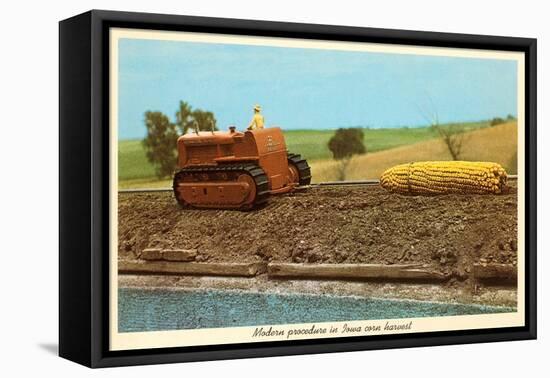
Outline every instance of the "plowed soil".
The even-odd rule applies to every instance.
[[[218,261],[241,262],[262,261],[320,263],[376,263],[391,264],[422,263],[449,276],[452,283],[466,280],[474,262],[517,263],[517,191],[513,183],[508,193],[500,195],[449,195],[432,197],[399,195],[390,193],[378,186],[319,187],[288,195],[272,197],[265,208],[247,212],[222,210],[195,210],[181,209],[170,192],[146,193],[119,193],[119,259],[135,259],[146,248],[169,248],[198,249],[197,261]]]

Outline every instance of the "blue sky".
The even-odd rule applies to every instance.
[[[480,120],[510,114],[516,115],[516,65],[515,61],[345,51],[168,41],[121,39],[119,43],[119,139],[141,138],[145,135],[144,112],[148,110],[161,111],[173,120],[180,100],[188,101],[192,107],[214,112],[221,130],[234,123],[240,129],[246,127],[252,116],[252,107],[257,103],[262,106],[267,125],[277,125],[285,129],[328,129],[353,126],[386,127],[426,125],[426,113],[437,112],[441,122]]]

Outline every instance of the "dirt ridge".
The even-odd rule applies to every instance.
[[[268,205],[259,210],[247,212],[220,210],[183,210],[178,206],[171,193],[119,193],[119,259],[136,259],[144,248],[176,248],[197,250],[196,261],[327,263],[427,264],[458,282],[468,280],[474,263],[517,264],[517,198],[515,186],[505,195],[449,195],[433,197],[395,195],[377,186],[359,187],[321,187],[298,193],[271,198]]]

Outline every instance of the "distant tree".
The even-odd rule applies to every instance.
[[[437,109],[429,94],[426,95],[428,102],[428,108],[423,108],[418,106],[419,109],[424,118],[429,122],[430,126],[439,136],[446,146],[453,160],[460,160],[463,150],[463,148],[468,139],[468,136],[464,124],[456,124],[442,125],[439,121]]]
[[[191,129],[193,132],[196,124],[200,131],[208,131],[212,130],[212,124],[215,131],[218,130],[216,123],[217,123],[215,116],[212,112],[199,109],[193,110],[191,106],[186,102],[180,101],[178,110],[176,113],[176,124],[178,129],[181,134],[186,134]]]
[[[490,125],[490,126],[494,126],[505,123],[506,122],[503,118],[499,117],[495,117],[491,120]]]
[[[188,132],[189,128],[192,128],[193,124],[192,113],[192,108],[187,102],[181,101],[179,103],[179,108],[176,114],[176,124],[180,134],[184,134]]]
[[[346,178],[346,171],[352,156],[366,153],[366,149],[363,142],[364,134],[362,129],[358,128],[339,128],[328,142],[328,148],[332,153],[334,159],[338,161],[338,179],[343,182]]]
[[[158,178],[163,178],[172,175],[176,166],[177,161],[176,146],[178,135],[175,124],[171,123],[168,117],[162,113],[157,111],[147,111],[145,114],[145,125],[147,129],[147,135],[142,142],[146,152],[147,159],[154,165],[156,174]]]
[[[513,115],[511,114],[508,114],[506,118],[507,121],[513,121],[518,119]]]
[[[461,160],[464,145],[467,140],[467,135],[465,132],[465,128],[462,124],[458,124],[442,125],[437,122],[431,124],[432,129],[436,131],[442,140],[445,144],[453,160]]]
[[[209,111],[204,111],[200,109],[196,109],[191,113],[192,118],[198,125],[199,130],[203,131],[218,130],[216,123],[216,119],[213,113]]]
[[[168,117],[162,113],[157,111],[147,111],[145,114],[145,124],[147,131],[147,135],[142,142],[146,152],[147,159],[152,163],[155,168],[155,172],[158,178],[163,178],[172,175],[177,163],[177,140],[179,135],[188,133],[189,129],[194,130],[195,126],[202,131],[218,130],[216,124],[216,119],[213,113],[199,109],[193,110],[189,103],[180,100],[178,110],[176,113],[176,122],[172,123]]]

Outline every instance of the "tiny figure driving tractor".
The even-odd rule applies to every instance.
[[[282,130],[277,127],[264,128],[259,106],[254,107],[255,113],[251,126],[244,132],[237,131],[235,126],[230,126],[228,131],[214,131],[213,124],[211,131],[199,131],[197,124],[194,131],[179,137],[177,142],[178,156],[178,169],[174,175],[173,188],[176,199],[182,207],[249,210],[266,203],[271,195],[289,193],[299,186],[309,185],[311,180],[310,168],[306,160],[299,155],[288,152]]]

